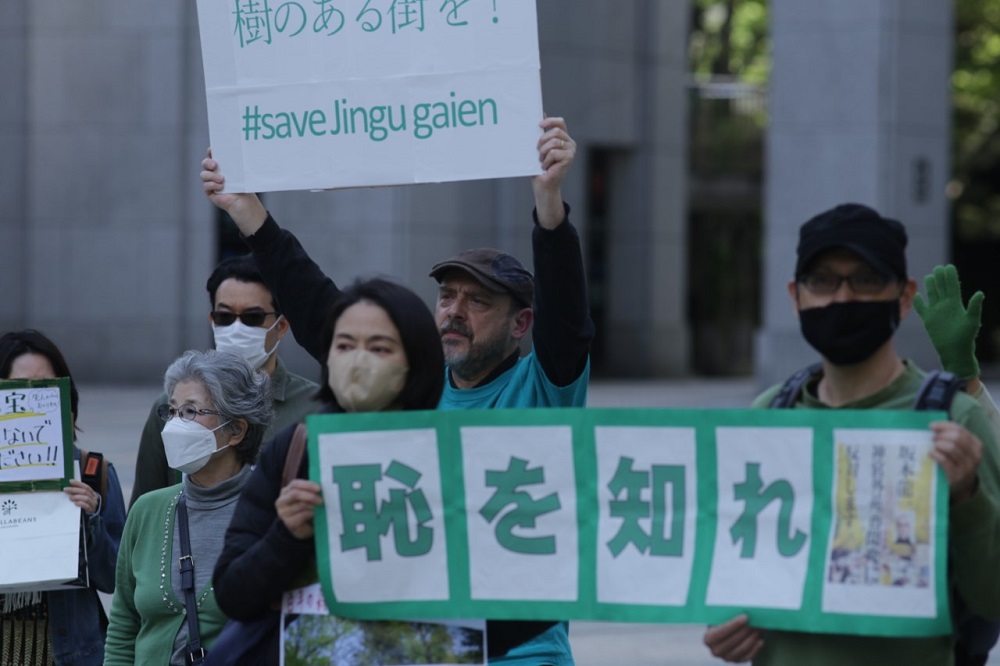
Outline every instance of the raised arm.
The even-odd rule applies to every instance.
[[[229,214],[236,223],[242,235],[246,237],[253,235],[261,227],[268,216],[267,211],[256,194],[248,193],[224,193],[225,179],[219,168],[219,164],[212,157],[211,147],[207,152],[207,156],[202,162],[200,176],[205,194],[212,203]]]
[[[201,179],[206,196],[217,206],[231,215],[252,251],[258,268],[290,325],[296,341],[323,365],[326,361],[321,337],[328,310],[340,293],[339,288],[312,260],[292,233],[280,228],[255,194],[224,194],[225,180],[209,149],[209,155],[202,163]]]
[[[567,132],[566,123],[562,118],[552,117],[543,120],[541,126],[544,131],[538,142],[539,158],[544,172],[532,179],[535,202],[533,241],[535,281],[535,316],[533,343],[536,355],[548,379],[557,386],[566,386],[577,380],[586,369],[595,328],[590,317],[585,274],[579,236],[568,220],[569,207],[562,200],[561,185],[575,158],[576,144]]]
[[[938,355],[942,368],[967,381],[970,394],[976,392],[980,386],[979,376],[980,370],[975,354],[975,340],[981,325],[981,317],[984,294],[980,291],[972,295],[967,304],[963,303],[957,270],[954,265],[937,266],[924,279],[926,299],[919,293],[914,297],[914,307]]]

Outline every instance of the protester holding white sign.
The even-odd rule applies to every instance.
[[[590,371],[589,351],[595,328],[591,320],[579,236],[569,220],[569,207],[562,200],[561,186],[576,156],[576,146],[562,118],[551,117],[541,120],[542,135],[535,141],[542,173],[531,180],[535,203],[533,236],[534,276],[510,254],[491,248],[468,249],[431,267],[430,275],[440,283],[435,316],[445,355],[447,380],[439,406],[444,409],[473,409],[531,407],[584,407]],[[227,193],[219,164],[210,156],[203,162],[201,176],[205,193],[213,203],[231,215],[250,246],[266,283],[280,302],[298,343],[322,364],[327,354],[321,338],[325,313],[341,291],[310,258],[293,234],[280,228],[255,195]],[[573,664],[566,622],[488,622],[490,660],[495,664]],[[531,333],[534,349],[522,358],[519,344]]]
[[[70,502],[83,511],[83,531],[86,568],[84,574],[89,584],[44,592],[28,592],[0,595],[2,630],[0,637],[0,664],[27,666],[54,664],[99,665],[103,663],[107,620],[98,592],[112,593],[115,588],[115,566],[125,519],[125,504],[115,467],[97,455],[85,459],[93,469],[83,469],[84,478],[94,478],[95,488],[77,479],[71,479],[64,491]],[[70,402],[74,436],[79,397],[67,363],[57,346],[39,331],[28,329],[0,336],[0,379],[52,379],[63,377],[69,378]],[[2,508],[5,518],[9,519],[18,512],[17,500],[7,500],[11,503]],[[71,518],[74,525],[72,544],[78,543],[79,511]],[[12,535],[4,543],[5,554],[11,554],[16,546]],[[81,462],[81,450],[73,443],[74,459]],[[73,557],[74,571],[79,557]]]
[[[913,409],[925,373],[896,353],[892,337],[913,304],[917,283],[908,276],[905,252],[907,233],[902,224],[860,204],[843,204],[814,217],[800,227],[795,274],[787,286],[806,341],[823,357],[820,370],[798,375],[804,380],[774,387],[757,398],[753,406],[822,409]],[[929,456],[945,473],[949,486],[949,578],[956,595],[973,613],[989,618],[1000,617],[1000,469],[995,432],[982,408],[967,394],[957,393],[950,403],[950,420],[932,422],[933,448]],[[878,590],[885,601],[897,600],[919,575],[919,544],[928,527],[919,508],[912,505],[908,486],[894,483],[889,446],[874,450],[869,458],[859,457],[852,442],[836,437],[835,444],[844,450],[846,476],[867,480],[873,489],[871,506],[844,506],[848,516],[831,557],[831,576],[822,586],[823,608],[847,613],[844,591],[854,584]],[[930,664],[948,666],[954,663],[955,635],[916,638],[882,638],[784,631],[763,632],[753,627],[753,618],[742,615],[706,631],[704,641],[714,655],[725,660],[777,666],[864,664]],[[766,480],[770,473],[762,463],[759,474]],[[919,461],[901,461],[900,471]],[[768,454],[768,448],[759,447],[758,455]],[[730,597],[728,606],[741,605]]]
[[[304,439],[295,439],[296,425],[281,431],[263,453],[237,505],[214,576],[215,593],[221,608],[233,618],[245,622],[271,619],[271,623],[262,622],[264,636],[254,635],[264,646],[251,656],[265,663],[277,663],[278,614],[275,610],[283,593],[315,580],[315,551],[313,517],[316,507],[323,502],[319,485],[308,480],[308,458],[304,453]],[[444,361],[433,318],[422,300],[409,289],[385,280],[376,279],[356,283],[342,292],[336,302],[323,313],[328,322],[319,336],[326,353],[319,396],[327,413],[429,410],[438,404],[444,383],[441,369]],[[290,463],[294,477],[283,486],[283,472]],[[301,456],[300,465],[294,465],[295,455]],[[236,642],[245,644],[250,638],[244,637]]]

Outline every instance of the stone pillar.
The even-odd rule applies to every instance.
[[[821,3],[792,0],[772,0],[773,59],[766,175],[764,308],[763,325],[757,341],[757,378],[762,387],[782,380],[793,371],[819,358],[802,339],[785,286],[793,274],[798,228],[809,217],[842,202],[861,202],[903,222],[909,233],[909,271],[922,287],[922,278],[935,264],[947,260],[948,206],[944,191],[949,172],[950,100],[953,30],[953,3],[928,0],[841,0]],[[896,338],[899,352],[926,367],[938,363],[915,312],[910,314]]]
[[[592,283],[592,289],[603,289],[604,319],[598,322],[598,342],[604,348],[604,367],[615,376],[675,376],[688,372],[688,327],[686,319],[687,109],[686,98],[689,3],[648,0],[609,3],[603,0],[538,2],[545,102],[550,112],[568,116],[580,150],[567,191],[577,225],[585,228],[586,202],[594,184],[584,180],[595,148],[610,155],[605,184],[607,191],[603,284]]]
[[[80,379],[156,381],[181,350],[209,345],[204,284],[213,255],[214,228],[189,222],[189,203],[196,197],[200,206],[207,206],[197,184],[197,157],[189,154],[192,119],[185,106],[190,90],[202,86],[193,3],[136,3],[129,0],[110,0],[98,3],[4,1],[0,16],[18,5],[24,8],[20,29],[24,57],[12,67],[3,67],[5,97],[25,102],[23,153],[16,158],[22,175],[19,225],[24,266],[17,273],[24,301],[10,325],[42,328],[60,345]],[[7,87],[7,76],[23,75],[22,93]],[[203,132],[197,154],[203,154],[208,134]],[[200,335],[189,336],[196,316]],[[6,234],[0,253],[7,252]]]

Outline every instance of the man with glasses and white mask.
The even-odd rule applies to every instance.
[[[276,352],[282,339],[291,330],[250,255],[229,258],[220,262],[208,279],[206,286],[211,302],[210,322],[216,349],[239,355],[270,376],[275,418],[264,435],[264,442],[269,441],[273,434],[290,424],[302,421],[306,415],[315,411],[317,404],[312,400],[319,387],[316,383],[289,372]],[[130,501],[130,508],[138,497],[152,490],[173,485],[179,481],[179,474],[167,464],[161,433],[163,421],[156,413],[167,401],[167,394],[160,394],[152,406],[141,436],[135,471],[135,480]]]

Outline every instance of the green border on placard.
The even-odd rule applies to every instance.
[[[936,635],[950,633],[947,593],[946,557],[948,500],[947,483],[939,468],[935,484],[935,590],[938,610],[935,617],[919,618],[879,615],[877,608],[869,615],[822,612],[823,583],[832,516],[833,450],[832,432],[836,428],[926,430],[929,423],[943,417],[940,413],[899,410],[719,410],[563,409],[489,410],[322,415],[309,417],[310,475],[318,481],[318,435],[322,432],[336,432],[430,428],[436,429],[446,535],[450,600],[338,604],[332,592],[329,554],[325,552],[329,527],[325,508],[318,509],[316,521],[318,566],[328,605],[335,614],[362,619],[434,618],[549,619],[639,622],[716,623],[745,611],[759,628],[888,636]],[[547,425],[572,428],[578,545],[578,592],[576,601],[490,600],[470,598],[470,555],[466,518],[461,427],[515,427]],[[722,427],[810,428],[813,433],[812,452],[813,513],[810,522],[808,566],[800,609],[712,606],[706,603],[718,522],[718,455],[715,429]],[[597,600],[598,526],[602,489],[597,487],[597,452],[594,432],[597,426],[685,427],[695,429],[695,471],[697,510],[694,535],[685,535],[686,547],[695,549],[686,605],[681,606],[603,603]]]
[[[62,444],[62,478],[55,479],[0,482],[0,493],[49,490],[59,490],[69,485],[69,480],[73,478],[74,444],[72,416],[70,402],[70,385],[68,377],[53,379],[25,380],[0,380],[0,391],[19,389],[46,388],[59,388],[60,415]]]

